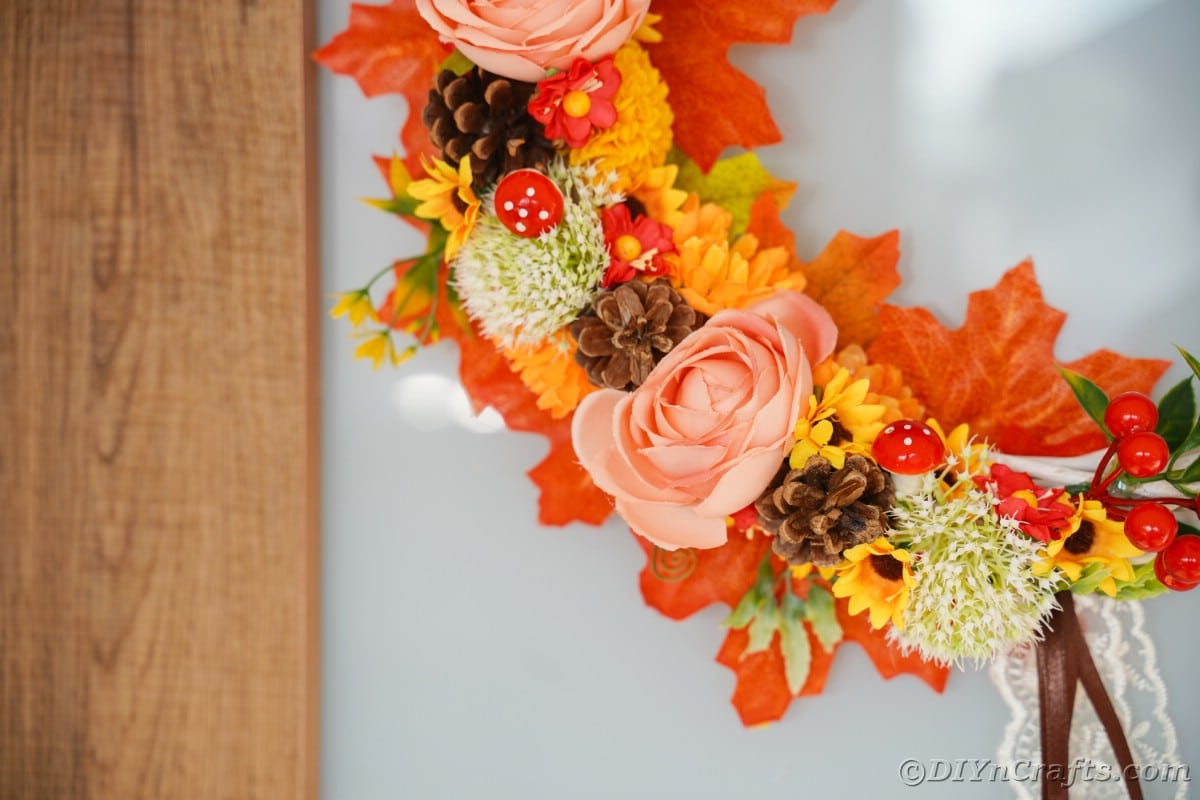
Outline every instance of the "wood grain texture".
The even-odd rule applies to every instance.
[[[0,798],[315,798],[317,767],[317,434],[311,10],[303,0],[2,0],[0,9],[0,516]]]

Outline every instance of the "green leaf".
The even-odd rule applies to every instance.
[[[755,617],[749,628],[749,640],[742,657],[765,650],[769,647],[775,633],[779,628],[780,617],[778,605],[772,595],[762,598],[756,609]]]
[[[1110,575],[1111,570],[1099,564],[1093,563],[1084,568],[1081,578],[1070,585],[1071,591],[1076,594],[1087,594],[1095,592],[1098,588]]]
[[[753,152],[718,160],[707,175],[681,151],[673,150],[668,160],[679,168],[674,188],[696,193],[702,201],[716,203],[732,213],[731,237],[735,237],[745,232],[749,222],[751,207],[763,192],[772,191],[776,197],[777,204],[782,210],[794,189],[794,184],[777,179],[766,170]]]
[[[1178,478],[1173,479],[1171,483],[1185,485],[1200,482],[1200,457],[1189,465]]]
[[[1154,572],[1152,559],[1134,567],[1134,580],[1117,583],[1118,588],[1115,597],[1120,600],[1140,600],[1155,596],[1166,591],[1166,587],[1159,582]]]
[[[737,629],[745,627],[753,619],[762,596],[757,590],[757,583],[742,596],[738,604],[722,622],[722,626]]]
[[[460,76],[473,68],[476,65],[456,48],[440,65],[440,69],[450,69],[455,75]]]
[[[800,692],[807,680],[811,669],[812,655],[808,633],[802,618],[806,612],[805,603],[789,591],[784,594],[784,614],[780,628],[781,652],[784,660],[786,681],[790,692],[795,695]]]
[[[407,194],[403,194],[393,198],[364,198],[363,201],[375,208],[400,216],[416,219],[415,210],[421,202]]]
[[[812,585],[809,590],[806,603],[804,605],[804,617],[810,624],[815,635],[826,652],[832,652],[835,646],[843,637],[843,630],[837,619],[834,597],[826,590],[820,586]]]
[[[1079,403],[1105,434],[1111,439],[1104,422],[1104,413],[1108,403],[1108,397],[1100,387],[1085,377],[1059,365],[1058,370],[1070,387]]]
[[[1200,380],[1200,360],[1199,360],[1187,351],[1180,347],[1176,346],[1176,348],[1181,354],[1185,361],[1189,366],[1196,377]]]
[[[1190,376],[1173,387],[1163,396],[1158,405],[1158,422],[1155,431],[1164,438],[1173,453],[1187,438],[1196,417],[1196,404]]]
[[[772,553],[768,550],[758,566],[755,582],[744,595],[729,616],[721,624],[725,626],[737,629],[744,627],[754,618],[765,599],[773,599],[776,579],[773,568]]]
[[[1172,460],[1179,457],[1181,454],[1190,452],[1200,447],[1200,421],[1199,419],[1185,439],[1176,449]]]

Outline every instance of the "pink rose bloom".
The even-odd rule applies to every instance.
[[[812,390],[811,366],[832,353],[837,329],[825,309],[799,292],[781,291],[744,310],[722,310],[680,343],[653,370],[645,382],[632,392],[603,389],[585,397],[575,412],[571,431],[576,453],[598,487],[615,497],[616,508],[634,531],[663,548],[714,548],[726,542],[725,518],[753,502],[772,479],[792,448],[795,423]]]
[[[539,82],[550,67],[566,71],[577,57],[595,62],[612,53],[632,37],[644,19],[651,0],[416,0],[417,11],[445,42],[449,42],[480,67],[498,75],[529,82]]]

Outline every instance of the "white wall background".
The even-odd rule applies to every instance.
[[[745,731],[728,701],[734,676],[712,660],[723,638],[718,609],[675,624],[644,607],[636,585],[642,554],[622,526],[539,528],[534,488],[523,473],[541,459],[546,445],[534,435],[474,432],[453,422],[455,350],[438,347],[392,372],[353,361],[345,324],[330,323],[324,335],[323,796],[332,800],[487,797],[555,798],[910,797],[1011,797],[1004,785],[900,784],[896,770],[906,758],[989,758],[994,752],[1008,714],[984,672],[955,673],[942,697],[907,675],[885,683],[853,645],[841,649],[824,695],[796,702],[780,724]],[[992,286],[1005,270],[1032,254],[1048,301],[1071,314],[1056,354],[1067,361],[1099,347],[1169,359],[1173,342],[1200,350],[1200,8],[1193,0],[892,0],[842,0],[828,16],[802,19],[789,48],[735,48],[734,60],[766,86],[786,143],[759,151],[771,171],[801,184],[785,219],[797,233],[801,257],[812,257],[840,227],[866,236],[900,228],[904,284],[892,301],[930,306],[946,323],[961,323],[968,291]],[[355,200],[387,193],[369,156],[393,151],[406,108],[397,96],[366,101],[351,80],[321,73],[323,289],[329,294],[359,285],[376,270],[422,246],[402,223]],[[1146,609],[1171,694],[1183,757],[1200,773],[1199,592],[1153,599]],[[326,41],[347,23],[346,0],[320,0],[320,40]],[[1149,785],[1149,797],[1172,795]]]

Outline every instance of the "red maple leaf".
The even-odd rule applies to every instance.
[[[730,46],[738,42],[784,44],[790,41],[793,25],[800,16],[827,12],[836,0],[761,0],[752,4],[717,0],[655,0],[652,11],[664,15],[656,27],[664,39],[650,50],[651,58],[669,86],[669,101],[675,116],[674,134],[677,145],[707,172],[727,146],[736,144],[748,149],[778,142],[782,138],[770,114],[763,88],[729,63],[727,57]]]
[[[1077,402],[1067,384],[1057,371],[1053,347],[1067,315],[1045,303],[1031,263],[1027,260],[1005,274],[995,288],[971,293],[963,326],[955,331],[945,328],[927,309],[884,306],[880,315],[881,333],[868,350],[871,361],[891,364],[900,369],[915,395],[926,405],[928,413],[947,426],[967,422],[973,431],[1006,452],[1043,455],[1076,455],[1106,446],[1106,438]],[[1111,394],[1132,390],[1148,393],[1170,363],[1162,360],[1129,358],[1105,349],[1063,366],[1087,377]]]
[[[315,59],[333,72],[354,77],[365,95],[370,98],[387,92],[404,95],[409,111],[400,136],[405,152],[405,162],[412,174],[420,174],[419,154],[436,155],[420,116],[440,65],[450,53],[450,48],[439,41],[437,36],[419,15],[412,0],[393,0],[389,5],[352,5],[348,27],[315,53]]]
[[[527,473],[541,491],[539,502],[539,522],[548,525],[564,525],[574,520],[599,525],[612,513],[612,498],[595,486],[586,470],[580,465],[571,441],[571,417],[555,419],[547,412],[537,407],[536,397],[512,370],[498,348],[473,326],[467,329],[453,311],[445,292],[446,277],[443,272],[441,296],[437,312],[439,328],[445,336],[457,342],[460,349],[460,378],[477,412],[488,406],[496,408],[510,429],[541,434],[549,440],[550,450],[545,459]]]

